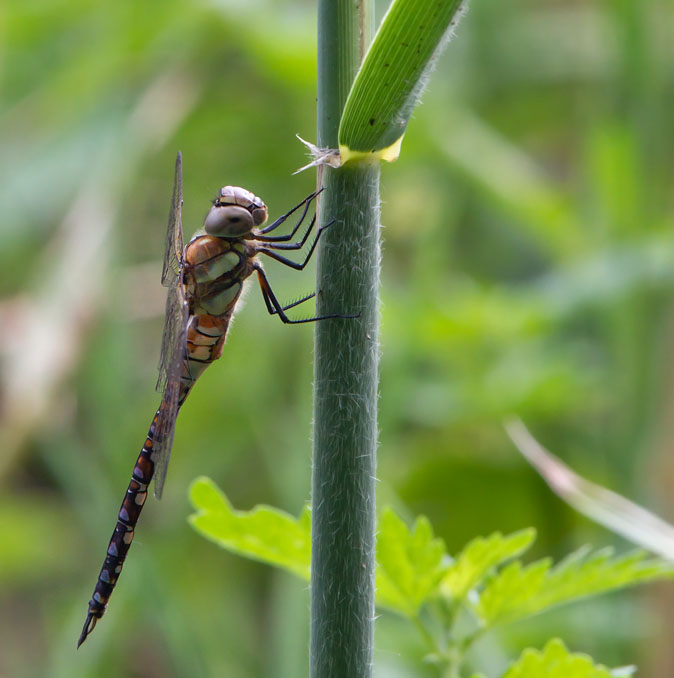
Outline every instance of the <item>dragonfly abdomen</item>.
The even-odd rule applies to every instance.
[[[187,395],[186,387],[187,391],[209,364],[221,356],[229,323],[230,317],[208,315],[204,314],[191,316],[188,323],[186,337],[186,362],[181,375],[181,405]]]
[[[109,600],[120,574],[134,536],[134,531],[147,497],[148,487],[153,478],[155,466],[154,451],[156,433],[160,425],[160,418],[168,414],[160,407],[153,419],[144,444],[138,457],[128,486],[96,585],[95,589],[89,604],[88,614],[78,643],[78,647],[92,631],[98,621],[104,614]],[[220,357],[231,317],[231,311],[220,316],[203,314],[190,316],[186,336],[187,341],[186,356],[181,373],[178,407],[182,404],[198,377],[212,361]]]
[[[123,501],[118,514],[118,519],[109,543],[106,556],[97,581],[95,589],[89,604],[88,614],[77,647],[86,639],[105,612],[106,607],[122,569],[123,564],[133,539],[135,528],[147,496],[148,486],[152,479],[154,472],[153,449],[155,432],[161,415],[161,407],[154,416],[144,445],[138,457]]]

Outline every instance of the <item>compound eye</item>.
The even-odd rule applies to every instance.
[[[266,206],[260,207],[254,207],[252,214],[255,226],[260,226],[266,221],[268,216],[268,212]]]
[[[253,217],[248,210],[242,207],[234,205],[228,205],[222,206],[214,205],[210,210],[204,222],[204,228],[207,234],[222,237],[239,237],[250,232],[254,226]]]

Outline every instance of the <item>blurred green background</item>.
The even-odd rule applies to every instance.
[[[175,153],[182,149],[185,168],[185,231],[197,229],[216,190],[226,182],[250,187],[278,215],[313,190],[313,174],[290,175],[307,160],[295,134],[315,140],[315,5],[309,1],[233,0],[98,3],[91,0],[9,0],[0,10],[2,93],[0,117],[0,359],[0,677],[295,677],[307,674],[308,590],[289,576],[221,552],[188,528],[187,485],[199,473],[213,477],[240,509],[264,502],[297,513],[310,494],[312,327],[286,327],[268,315],[254,285],[235,323],[222,360],[207,371],[181,411],[163,501],[149,501],[107,616],[78,653],[74,648],[123,493],[158,400],[154,391],[165,294],[159,280]],[[528,467],[505,436],[500,420],[511,412],[521,415],[537,437],[581,473],[674,520],[672,442],[674,431],[674,373],[672,367],[673,198],[674,8],[668,0],[474,0],[430,82],[404,141],[401,159],[382,170],[383,272],[379,503],[391,503],[408,519],[424,512],[454,553],[472,536],[533,525],[540,531],[535,554],[561,556],[581,544],[628,546],[563,505]],[[665,585],[577,604],[489,637],[476,648],[475,667],[496,675],[524,644],[540,646],[553,634],[608,665],[638,662],[643,676],[672,676],[673,589]],[[385,615],[377,623],[377,677],[432,676],[414,630]],[[280,299],[289,300],[313,288],[312,273],[297,274],[271,262],[266,269]]]

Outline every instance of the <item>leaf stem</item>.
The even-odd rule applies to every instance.
[[[442,651],[436,639],[423,622],[418,614],[409,617],[421,636],[425,641],[431,651],[435,654],[440,654]]]

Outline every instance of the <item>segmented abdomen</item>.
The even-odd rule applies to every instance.
[[[134,530],[147,496],[148,487],[154,473],[154,463],[152,459],[152,451],[154,435],[161,413],[161,407],[156,413],[151,424],[146,440],[137,460],[123,501],[118,516],[116,525],[109,543],[106,556],[92,597],[89,603],[88,615],[78,643],[78,647],[93,629],[98,619],[102,617],[123,565],[134,535]]]
[[[121,572],[123,564],[133,539],[135,529],[148,493],[148,488],[154,474],[153,448],[155,437],[163,413],[161,405],[153,418],[145,442],[137,459],[116,523],[88,610],[88,614],[78,643],[78,647],[86,638],[103,615],[110,597]],[[182,405],[198,377],[212,361],[220,357],[229,323],[229,317],[200,315],[191,317],[188,323],[186,357],[181,367],[180,392],[178,406]]]
[[[191,311],[186,330],[184,355],[181,366],[179,392],[177,404],[178,410],[202,372],[221,355],[230,321],[241,292],[243,278],[250,274],[253,268],[246,268],[245,245],[231,244],[219,238],[200,236],[191,241],[185,251],[186,267],[184,272]],[[137,459],[117,520],[89,607],[87,616],[78,644],[78,648],[102,617],[120,574],[134,535],[134,530],[147,497],[148,487],[154,475],[153,445],[165,412],[163,404],[155,414],[144,445]]]

